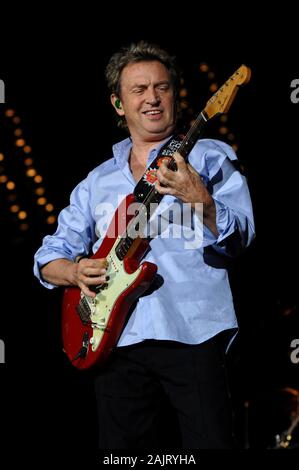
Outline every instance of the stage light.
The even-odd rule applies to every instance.
[[[31,158],[27,158],[24,160],[24,164],[27,166],[31,166],[33,163],[33,159]]]
[[[37,200],[37,204],[40,205],[45,205],[47,203],[47,199],[44,197],[39,197]]]
[[[27,213],[24,211],[20,211],[18,214],[18,218],[22,220],[25,220],[23,219],[27,218]]]
[[[8,117],[13,117],[15,113],[16,112],[12,109],[7,109],[5,112],[5,116]]]
[[[28,152],[29,154],[32,150],[31,146],[27,145],[25,145],[23,149],[24,153],[28,154]]]
[[[218,87],[217,83],[212,83],[209,88],[209,90],[213,93],[217,91]]]
[[[188,92],[186,88],[182,88],[179,93],[180,97],[183,98],[187,96],[188,94]]]
[[[11,206],[10,209],[11,212],[15,213],[19,212],[20,208],[19,205],[15,204]]]
[[[26,172],[26,174],[28,177],[32,177],[36,175],[36,170],[33,168],[28,169]]]
[[[15,145],[18,147],[23,147],[25,144],[25,140],[23,139],[18,139],[15,141]]]
[[[200,72],[208,72],[209,70],[209,66],[205,63],[201,63],[199,67]]]
[[[47,212],[49,212],[53,211],[54,207],[53,204],[47,203],[49,204],[46,204],[45,208]]]
[[[47,216],[47,220],[46,218],[48,224],[52,224],[55,223],[56,219],[56,217],[52,215],[48,217]]]
[[[219,129],[219,133],[222,135],[228,134],[228,128],[225,126],[221,126]]]
[[[45,192],[45,188],[41,187],[39,187],[35,190],[35,194],[39,195],[40,196],[44,194]]]
[[[12,181],[8,181],[6,184],[6,188],[9,190],[11,190],[15,189],[15,183]]]

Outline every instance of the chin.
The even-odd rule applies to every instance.
[[[153,125],[151,126],[147,126],[147,128],[146,130],[151,133],[158,134],[163,134],[167,135],[169,134],[173,131],[174,127],[173,125],[162,125],[164,126],[158,125]]]

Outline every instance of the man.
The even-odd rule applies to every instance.
[[[164,161],[157,172],[156,190],[163,195],[164,211],[158,208],[156,217],[161,221],[177,203],[184,210],[191,207],[192,223],[187,227],[183,226],[183,236],[177,236],[177,228],[182,223],[169,217],[167,227],[162,230],[159,225],[150,243],[150,249],[144,258],[158,265],[157,277],[148,292],[139,298],[114,350],[105,366],[99,373],[96,384],[101,449],[159,447],[155,427],[165,395],[177,412],[183,448],[231,448],[233,443],[230,404],[224,364],[224,350],[235,333],[237,325],[227,273],[225,260],[248,246],[255,234],[250,198],[245,178],[232,165],[236,157],[231,147],[219,141],[205,139],[197,142],[190,154],[188,164],[178,153],[174,154],[177,171],[172,171]],[[95,286],[107,282],[107,260],[101,259],[76,258],[97,251],[105,236],[99,208],[101,204],[112,203],[115,210],[119,203],[119,197],[133,192],[135,186],[163,145],[175,131],[177,116],[177,98],[179,78],[173,57],[157,46],[142,41],[131,45],[112,56],[106,70],[106,76],[111,93],[111,102],[117,114],[120,125],[128,129],[130,137],[113,146],[113,157],[97,167],[72,192],[70,205],[60,213],[56,234],[46,237],[35,257],[35,273],[46,287],[76,285],[88,296],[95,297]],[[185,236],[197,230],[202,227],[202,243],[188,244]],[[202,224],[198,208],[202,207]]]

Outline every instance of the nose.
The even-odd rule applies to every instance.
[[[147,92],[146,101],[149,104],[153,106],[154,105],[160,104],[161,100],[157,91],[155,88],[148,88]]]

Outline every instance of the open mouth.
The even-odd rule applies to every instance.
[[[151,110],[147,111],[145,111],[142,113],[149,116],[153,116],[162,114],[162,111],[160,110]]]

